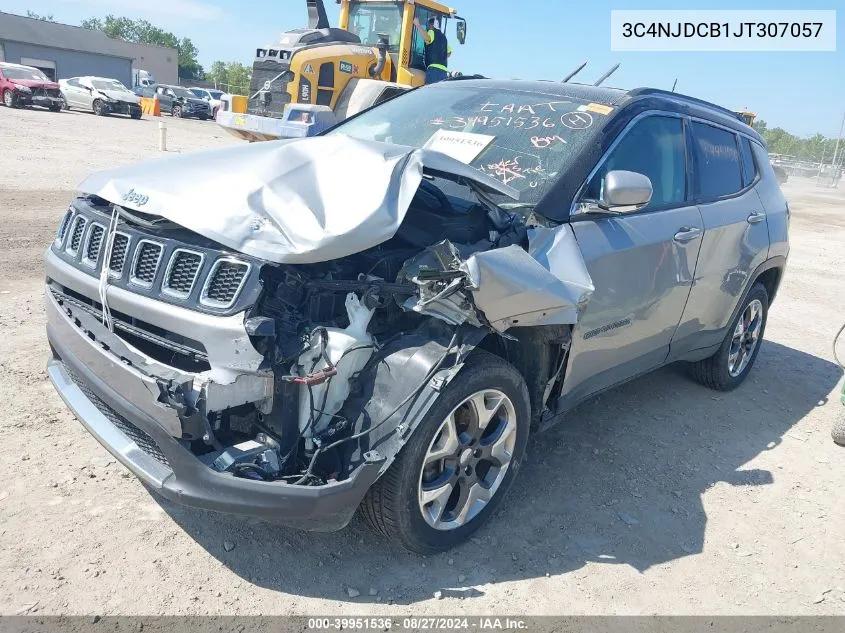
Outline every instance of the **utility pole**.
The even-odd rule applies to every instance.
[[[839,155],[839,149],[843,134],[845,131],[845,115],[844,113],[839,133],[835,147],[832,164],[835,168],[837,164],[837,158],[839,158],[841,163],[841,158]]]

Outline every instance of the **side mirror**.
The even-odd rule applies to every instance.
[[[458,40],[461,45],[465,44],[467,32],[467,25],[466,20],[461,18],[457,18],[456,27],[456,35]]]
[[[604,210],[616,212],[629,212],[641,209],[650,202],[653,192],[652,183],[648,177],[637,172],[621,170],[615,170],[607,173],[603,179],[601,199],[598,206]]]

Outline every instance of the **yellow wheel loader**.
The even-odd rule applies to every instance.
[[[220,111],[216,122],[237,136],[252,141],[311,136],[364,109],[425,83],[424,41],[413,24],[415,19],[425,26],[431,17],[439,18],[441,30],[445,33],[450,19],[456,22],[455,36],[460,45],[466,41],[467,23],[454,9],[433,0],[336,0],[340,6],[339,28],[330,27],[322,0],[307,0],[309,27],[283,33],[280,43],[256,49],[246,113]]]

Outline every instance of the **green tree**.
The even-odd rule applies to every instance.
[[[51,22],[55,22],[54,18],[52,14],[46,15],[41,15],[34,12],[28,9],[26,13],[27,17],[43,21]]]
[[[139,19],[135,20],[125,17],[120,17],[109,14],[102,19],[94,17],[82,21],[81,24],[84,28],[101,31],[109,37],[137,43],[149,44],[178,49],[178,56],[179,76],[188,79],[203,79],[203,68],[197,60],[198,50],[189,38],[184,37],[180,39],[174,34],[154,25],[147,20]]]
[[[249,90],[252,71],[251,67],[247,66],[238,62],[224,62],[219,60],[212,63],[209,71],[205,74],[206,81],[212,82],[219,88],[234,94],[246,94]]]

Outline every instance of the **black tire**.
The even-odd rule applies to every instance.
[[[5,90],[3,93],[3,103],[8,107],[13,108],[17,107],[17,98],[13,90]]]
[[[95,99],[92,105],[92,109],[94,114],[98,116],[105,116],[105,109],[103,103],[100,99]]]
[[[68,102],[64,95],[62,97],[62,102],[63,102],[62,106],[64,110],[70,111],[71,107]]]
[[[466,540],[495,512],[520,468],[528,438],[530,423],[530,404],[527,386],[519,371],[499,357],[477,349],[468,359],[465,366],[450,384],[446,387],[389,469],[369,490],[360,508],[363,519],[371,528],[412,552],[426,554],[447,550]],[[473,518],[461,526],[450,530],[439,530],[429,525],[423,517],[418,501],[418,488],[425,456],[446,417],[471,394],[484,389],[496,389],[505,394],[512,402],[516,415],[516,438],[510,465],[499,487],[485,507]]]
[[[199,119],[203,121],[209,120],[207,119],[210,118],[206,115],[199,115]]]
[[[130,116],[132,119],[139,120],[143,117],[142,116],[141,112],[136,112],[138,113],[131,113]]]
[[[183,116],[183,111],[182,107],[178,105],[174,105],[172,108],[171,112],[171,116],[178,118],[182,118]]]
[[[63,106],[61,105],[57,105],[53,106],[50,106],[50,111],[55,112],[60,112],[63,108]]]
[[[713,356],[693,364],[691,369],[692,377],[701,384],[715,390],[722,391],[730,391],[739,386],[745,379],[753,366],[762,344],[767,319],[769,300],[767,291],[761,283],[755,283],[745,299],[737,315],[728,328],[726,335],[719,349]],[[761,324],[757,342],[752,351],[745,367],[736,375],[732,375],[729,369],[729,357],[735,330],[747,307],[756,300],[761,302],[762,308]]]
[[[831,435],[834,442],[839,445],[845,446],[845,402],[839,407],[839,411],[836,419],[831,429]]]

